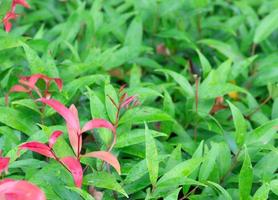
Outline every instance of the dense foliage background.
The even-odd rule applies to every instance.
[[[130,0],[49,0],[45,1],[29,0],[30,10],[19,6],[16,11],[21,15],[13,23],[11,33],[0,30],[0,147],[3,152],[3,156],[10,157],[9,171],[4,177],[28,180],[41,188],[49,199],[77,200],[83,198],[92,199],[85,194],[90,185],[90,191],[96,199],[101,195],[95,191],[103,192],[103,199],[126,199],[125,195],[132,199],[232,199],[278,199],[278,185],[277,174],[278,160],[277,141],[278,119],[278,0],[272,0]],[[19,145],[27,141],[47,142],[52,131],[58,129],[67,132],[63,119],[47,106],[43,116],[37,104],[24,93],[13,93],[9,95],[9,108],[5,104],[5,96],[21,75],[30,75],[39,73],[64,80],[64,88],[60,93],[53,84],[51,91],[54,97],[68,106],[73,103],[78,107],[81,125],[92,118],[103,118],[115,123],[115,108],[109,97],[117,101],[117,91],[122,85],[127,84],[125,91],[130,95],[136,95],[141,105],[122,112],[117,130],[117,142],[112,152],[119,160],[122,172],[119,176],[113,168],[110,174],[98,159],[81,159],[83,166],[89,166],[84,173],[82,190],[77,190],[69,173],[55,161],[44,157],[30,151],[22,151],[19,158],[17,152]],[[83,136],[84,144],[82,152],[104,149],[110,144],[111,134],[105,130],[100,129]],[[74,155],[68,143],[68,135],[64,134],[53,148],[59,156]],[[0,1],[0,17],[3,18],[10,6],[12,0]]]

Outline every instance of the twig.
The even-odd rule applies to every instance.
[[[195,79],[195,83],[196,87],[195,92],[195,108],[196,110],[195,109],[197,116],[198,114],[198,108],[199,98],[198,94],[199,86],[199,78],[196,74],[194,77]],[[194,127],[194,140],[196,143],[197,139],[197,133],[198,135],[197,130],[198,126],[198,122],[197,122]]]
[[[178,200],[183,200],[188,198],[191,194],[195,194],[193,193],[197,190],[199,186],[195,186],[193,189],[184,196]]]
[[[220,183],[221,185],[224,181],[226,179],[236,166],[237,164],[237,160],[239,155],[241,151],[241,149],[239,149],[235,156],[234,156],[232,164],[224,176],[222,176],[222,178],[220,179]]]
[[[258,111],[259,111],[261,107],[267,103],[267,102],[271,100],[271,96],[268,96],[263,102],[250,113],[246,116],[245,117],[246,119],[250,119],[250,117]]]

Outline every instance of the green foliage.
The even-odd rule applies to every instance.
[[[10,21],[13,25],[10,34],[0,29],[0,149],[3,157],[10,157],[8,174],[3,172],[2,177],[30,181],[44,191],[47,199],[64,200],[98,199],[101,195],[103,200],[118,199],[190,199],[194,200],[211,199],[251,199],[258,200],[278,198],[278,183],[277,178],[278,160],[277,141],[278,119],[278,0],[261,1],[257,0],[225,1],[221,0],[98,0],[55,1],[26,0],[30,5],[30,9],[17,6],[16,11],[19,15],[17,19]],[[52,149],[58,157],[76,156],[71,146],[67,122],[52,109],[36,100],[39,96],[33,87],[31,93],[9,91],[13,86],[19,83],[20,76],[29,76],[38,73],[63,80],[63,88],[61,92],[52,81],[45,93],[48,84],[40,79],[36,84],[42,96],[58,100],[68,108],[73,104],[77,107],[81,129],[90,119],[103,119],[109,121],[115,129],[116,138],[111,132],[112,127],[102,126],[91,129],[82,134],[82,147],[81,154],[98,151],[107,152],[114,156],[109,164],[103,160],[80,157],[84,177],[81,188],[75,187],[71,174],[56,160],[28,151],[18,151],[19,146],[27,142],[37,141],[46,144],[53,131],[60,130],[65,133],[59,138]],[[12,0],[0,1],[0,15],[1,21],[10,7]],[[125,97],[137,97],[127,106],[119,107]],[[116,172],[117,164],[113,158],[119,161],[121,175]]]

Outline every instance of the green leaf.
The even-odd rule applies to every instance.
[[[148,170],[146,161],[145,159],[133,165],[131,169],[129,170],[125,180],[126,185],[127,184],[129,184],[136,181],[141,178],[146,174],[147,174]]]
[[[236,131],[235,133],[236,141],[239,146],[242,146],[244,144],[245,140],[245,136],[247,129],[247,125],[243,116],[239,109],[231,103],[232,102],[227,101],[229,105],[232,112],[233,120]]]
[[[96,118],[108,119],[108,118],[105,106],[104,104],[97,95],[97,94],[88,87],[87,88],[88,92],[90,101],[90,105],[91,115],[93,119]],[[100,133],[99,135],[106,145],[111,143],[111,138],[114,136],[112,136],[110,131],[106,129],[99,129],[98,132]]]
[[[134,129],[132,130],[118,135],[117,140],[117,144],[116,142],[115,148],[122,148],[124,147],[133,145],[145,142],[145,130],[143,129]],[[166,137],[167,135],[161,132],[160,132],[153,130],[149,130],[149,132],[152,136],[153,137]],[[111,136],[111,133],[110,134]]]
[[[278,28],[277,19],[278,21],[278,9],[274,10],[268,15],[264,18],[262,19],[255,31],[255,33],[254,37],[253,42],[257,44],[264,40],[274,31]]]
[[[39,73],[47,75],[51,77],[58,77],[58,72],[55,66],[51,65],[49,65],[43,60],[38,56],[37,52],[26,44],[22,44],[22,46],[25,52],[26,57],[28,61],[31,74],[37,74]]]
[[[136,108],[126,111],[124,115],[121,118],[119,122],[119,124],[128,123],[126,122],[131,122],[134,124],[140,124],[144,123],[144,121],[148,122],[167,121],[174,121],[174,120],[171,116],[164,112],[156,108],[148,107],[139,107],[141,108]]]
[[[138,16],[134,18],[134,19],[131,23],[128,29],[125,39],[124,45],[128,47],[129,52],[128,52],[131,58],[137,57],[140,52],[142,40],[143,33],[143,29],[141,17]]]
[[[203,72],[203,76],[206,77],[209,73],[210,72],[212,67],[211,66],[209,62],[206,57],[202,54],[200,50],[196,50],[198,54],[199,58],[202,68]]]
[[[187,160],[180,163],[171,169],[162,176],[158,181],[157,186],[173,179],[181,177],[186,177],[190,175],[201,163],[203,159],[204,158],[194,158]]]
[[[112,102],[111,99],[115,102],[116,105],[118,105],[118,96],[115,89],[114,88],[111,84],[106,84],[105,87],[105,99],[106,111],[108,114],[109,118],[111,122],[115,123],[116,119],[117,108],[116,107]]]
[[[91,194],[90,194],[86,191],[82,189],[75,187],[65,187],[77,193],[85,200],[95,200],[92,196]]]
[[[31,136],[31,135],[35,133],[38,129],[35,125],[30,119],[30,116],[28,116],[24,113],[22,113],[12,108],[4,107],[0,107],[0,116],[0,122],[17,130],[21,131],[27,135]]]
[[[277,195],[278,195],[278,179],[274,180],[273,179],[270,183],[270,185],[271,191]]]
[[[194,95],[194,91],[192,87],[188,81],[185,77],[173,71],[165,69],[159,69],[155,71],[157,71],[162,72],[168,75],[169,75],[178,83],[185,93],[187,95],[190,97],[193,97]]]
[[[8,36],[0,37],[0,51],[8,49],[22,46],[23,43],[21,39],[19,38],[13,37],[10,35],[6,35]],[[2,11],[2,8],[1,9]]]
[[[78,90],[86,86],[88,86],[92,84],[100,84],[104,82],[107,78],[106,76],[99,74],[95,74],[97,75],[92,75],[84,76],[80,78],[74,80],[65,85],[63,92],[69,100],[75,95]]]
[[[38,113],[39,114],[41,114],[40,109],[39,111],[38,105],[33,101],[35,100],[29,99],[19,99],[21,100],[12,101],[12,103],[10,104],[14,105],[18,105],[26,107]]]
[[[109,189],[116,191],[122,194],[128,198],[128,196],[124,190],[121,186],[116,180],[114,176],[106,172],[100,172],[94,171],[94,173],[93,174],[89,174],[85,176],[83,182],[87,185],[92,185],[96,187],[102,188]]]
[[[253,176],[253,171],[251,162],[247,149],[245,149],[245,156],[243,164],[239,174],[239,187],[240,199],[245,200],[251,199],[250,198],[250,193],[252,188]]]
[[[253,197],[253,200],[266,200],[268,199],[268,195],[270,190],[270,185],[268,183],[264,183],[255,193]]]
[[[207,154],[204,161],[203,162],[200,168],[199,176],[199,180],[203,181],[208,179],[209,175],[211,174],[213,169],[214,169],[216,161],[216,159],[220,153],[219,151],[219,147],[217,143],[212,143],[211,145],[212,147],[208,153]]]
[[[240,52],[236,49],[235,49],[230,45],[226,43],[217,40],[211,39],[204,39],[198,42],[204,44],[205,44],[215,49],[220,53],[224,55],[228,58],[229,58],[235,62],[237,62],[243,59],[243,57]]]
[[[181,189],[182,188],[180,188],[176,189],[175,191],[173,191],[168,195],[163,199],[165,200],[177,200],[178,198],[179,193]]]
[[[159,165],[158,154],[156,145],[155,140],[152,136],[152,135],[149,131],[149,129],[146,123],[145,124],[145,136],[146,154],[146,160],[147,166],[149,173],[150,180],[153,186],[154,187],[155,187],[158,176]]]
[[[207,183],[212,186],[223,195],[225,200],[232,200],[232,198],[228,192],[220,185],[216,183],[209,181]]]
[[[278,131],[273,127],[277,126],[278,122],[278,119],[273,120],[269,121],[250,132],[250,134],[248,134],[248,138],[246,143],[247,143],[248,146],[254,144],[259,144],[259,145],[268,143],[268,141],[270,141],[276,133]]]

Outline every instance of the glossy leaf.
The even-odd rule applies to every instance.
[[[259,24],[255,31],[255,35],[253,40],[255,44],[256,43],[259,43],[264,40],[274,31],[278,28],[277,22],[278,18],[278,10],[273,10],[271,13],[264,18],[262,20]]]
[[[232,112],[234,125],[235,125],[236,133],[235,131],[236,141],[239,146],[243,145],[243,144],[245,140],[246,135],[247,127],[245,120],[239,109],[230,102],[228,100],[228,103]]]
[[[59,160],[65,165],[72,175],[76,186],[77,187],[81,188],[82,184],[83,176],[83,171],[82,167],[80,163],[76,158],[72,157],[65,157]]]
[[[22,150],[28,150],[38,153],[47,157],[54,158],[55,158],[52,152],[51,153],[51,148],[48,146],[44,144],[39,142],[34,141],[32,142],[28,142],[23,144],[18,147],[19,151]]]
[[[87,153],[84,155],[81,156],[84,157],[88,157],[97,158],[104,161],[115,168],[118,173],[121,174],[120,164],[119,163],[116,157],[109,152],[103,151],[97,151],[93,152]]]
[[[26,200],[35,200],[33,199],[40,200],[46,200],[45,193],[36,186],[26,181],[20,181],[9,179],[5,179],[0,182],[0,199],[19,200],[23,199]]]
[[[56,140],[64,133],[61,131],[54,131],[50,137],[48,143],[48,144],[51,149],[56,142]]]
[[[116,180],[114,176],[106,172],[95,172],[93,173],[88,175],[84,177],[84,183],[87,185],[92,185],[96,187],[110,189],[118,192],[122,194],[126,197],[128,197],[127,193],[125,191],[122,187]]]
[[[245,199],[249,199],[250,194],[252,187],[253,175],[253,171],[251,162],[247,149],[245,151],[245,158],[242,167],[240,171],[239,178],[239,185],[240,197],[242,200]]]
[[[0,175],[1,175],[3,171],[7,171],[10,159],[5,157],[0,157]]]
[[[146,160],[147,166],[149,173],[149,177],[152,184],[154,187],[156,184],[156,183],[158,176],[159,165],[157,148],[154,139],[149,131],[147,124],[145,124],[145,137],[146,155]]]

